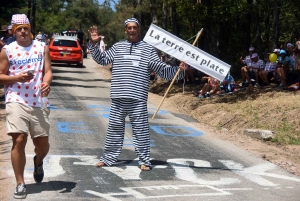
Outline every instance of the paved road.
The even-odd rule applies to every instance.
[[[149,102],[149,109],[151,140],[151,155],[154,168],[149,172],[141,172],[137,166],[137,161],[132,141],[131,127],[128,118],[126,122],[126,131],[123,149],[117,165],[113,167],[96,168],[95,164],[103,152],[104,142],[108,122],[110,106],[110,100],[109,96],[110,82],[104,79],[95,69],[96,65],[92,59],[84,59],[84,68],[57,66],[53,66],[54,78],[50,97],[51,105],[51,151],[44,161],[45,173],[45,181],[40,185],[36,185],[32,177],[33,163],[33,145],[29,143],[27,147],[27,163],[25,173],[28,195],[26,200],[109,200],[113,201],[142,200],[211,200],[226,201],[257,200],[272,201],[299,201],[300,193],[300,178],[287,172],[274,164],[265,161],[231,144],[211,138],[190,123],[195,120],[183,115],[174,114],[162,109],[153,121],[151,118],[157,106]],[[8,175],[13,174],[8,167]]]

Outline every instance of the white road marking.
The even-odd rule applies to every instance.
[[[207,161],[194,159],[168,159],[167,163],[174,169],[176,177],[181,180],[203,185],[215,186],[228,185],[242,182],[236,178],[221,178],[218,180],[206,180],[199,178],[193,168],[211,168],[211,164]],[[300,182],[300,179],[296,177],[266,172],[275,169],[277,166],[271,163],[267,163],[259,164],[255,166],[246,168],[242,164],[229,160],[218,160],[222,163],[229,169],[235,173],[259,185],[267,187],[275,187],[280,185],[268,180],[262,177],[268,177],[287,180],[291,181]],[[95,166],[95,164],[100,160],[94,155],[48,155],[44,160],[45,178],[56,177],[64,174],[66,172],[60,164],[61,158],[71,158],[80,160],[73,163],[75,165]],[[111,167],[101,167],[104,169],[125,180],[141,180],[140,175],[141,170],[138,167],[138,160],[137,158],[128,164],[124,164],[125,162],[121,161],[118,165]],[[33,170],[33,160],[29,167],[27,164],[24,174],[25,181],[31,181]],[[29,162],[34,157],[34,153],[26,155]],[[94,178],[95,182],[101,184],[106,184],[105,181]],[[166,168],[169,166],[163,165],[158,165],[153,168]],[[14,171],[11,169],[7,171],[10,176],[14,176]],[[191,162],[194,166],[190,166]]]
[[[127,187],[121,188],[119,189],[124,191],[125,192],[115,193],[109,193],[105,194],[90,190],[86,190],[85,192],[105,199],[109,201],[122,201],[114,196],[122,196],[126,195],[128,196],[132,196],[136,199],[154,199],[167,198],[184,197],[188,197],[211,196],[224,196],[233,194],[227,191],[239,191],[252,190],[252,188],[236,188],[220,189],[213,186],[205,185],[165,185],[163,186],[155,186],[133,187]],[[190,190],[191,188],[195,188],[197,192],[203,190],[207,192],[199,193],[183,193],[185,194],[180,193],[180,190]],[[152,191],[150,196],[146,195],[148,193],[144,190]],[[153,195],[153,191],[158,193],[160,195]],[[144,194],[138,191],[139,190],[143,190]],[[167,194],[162,194],[162,193],[166,193]]]
[[[267,163],[259,164],[255,166],[247,168],[245,168],[242,164],[229,160],[218,160],[221,162],[228,168],[235,173],[248,179],[253,182],[258,184],[262,186],[277,186],[280,184],[276,184],[270,181],[263,178],[262,176],[272,177],[275,178],[293,181],[300,182],[300,179],[295,177],[288,176],[271,173],[269,173],[265,172],[276,168],[277,166],[271,163]]]
[[[220,180],[212,181],[206,180],[199,178],[192,168],[190,167],[189,166],[188,162],[193,162],[194,164],[193,166],[197,168],[211,168],[211,164],[207,161],[192,159],[168,159],[167,161],[172,167],[175,171],[175,176],[179,179],[190,182],[205,185],[211,185],[215,186],[224,185],[230,185],[236,183],[240,183],[240,179],[230,178],[220,178]]]

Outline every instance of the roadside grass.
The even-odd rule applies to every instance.
[[[271,130],[275,132],[275,138],[271,141],[277,143],[284,144],[288,144],[299,145],[300,143],[299,113],[300,109],[300,101],[299,103],[300,94],[299,92],[281,91],[272,92],[262,93],[257,96],[253,97],[249,96],[246,100],[240,100],[231,105],[231,100],[221,107],[226,108],[226,111],[232,114],[240,114],[242,119],[248,122],[243,128],[251,128]]]
[[[300,114],[300,91],[293,91],[281,90],[274,87],[262,88],[258,89],[256,88],[252,91],[242,90],[230,95],[222,96],[216,96],[213,98],[200,99],[192,95],[192,91],[195,91],[195,87],[194,89],[186,87],[183,95],[181,90],[182,86],[179,85],[174,87],[170,92],[170,96],[176,95],[173,101],[188,114],[200,122],[213,126],[219,129],[225,128],[230,131],[236,131],[242,134],[244,129],[257,129],[270,130],[274,132],[276,136],[272,139],[272,143],[283,144],[300,145],[300,126],[299,122]],[[156,88],[160,94],[164,94],[164,91],[159,91],[158,87],[162,87],[164,85],[156,86]]]

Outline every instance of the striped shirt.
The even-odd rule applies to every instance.
[[[265,64],[265,66],[264,70],[268,72],[275,72],[276,68],[276,63],[268,62]]]
[[[264,69],[265,65],[264,67],[264,61],[260,59],[259,58],[257,62],[256,62],[251,61],[253,62],[249,65],[253,67],[254,68],[249,70],[251,71],[260,70]]]
[[[154,48],[143,41],[132,43],[127,40],[126,41],[116,42],[111,48],[101,53],[98,45],[93,46],[90,42],[88,47],[91,52],[93,59],[99,64],[105,66],[112,63],[112,74],[110,96],[112,98],[129,98],[147,101],[150,82],[150,74],[152,70],[165,80],[172,80],[178,70],[178,66],[170,66],[160,60]],[[183,78],[183,72],[179,72],[178,80]]]
[[[250,55],[247,56],[241,61],[248,66],[248,64],[252,62]]]

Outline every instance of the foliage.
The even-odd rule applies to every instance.
[[[59,32],[66,29],[81,29],[88,35],[87,29],[93,25],[97,26],[100,34],[105,35],[105,42],[110,46],[117,41],[125,39],[123,23],[126,18],[135,17],[139,19],[141,24],[141,39],[147,31],[154,18],[157,17],[157,25],[175,34],[184,40],[190,39],[193,36],[203,27],[204,31],[197,45],[201,49],[228,63],[232,66],[231,72],[235,77],[239,77],[240,73],[240,65],[238,62],[239,56],[247,56],[249,46],[255,46],[261,58],[266,53],[271,51],[276,47],[285,48],[285,44],[289,42],[294,43],[300,32],[300,9],[298,5],[298,0],[288,0],[284,1],[276,0],[221,0],[217,1],[209,0],[118,0],[106,0],[104,4],[99,5],[97,0],[45,0],[41,1],[33,0],[26,1],[16,0],[12,0],[3,2],[0,9],[1,13],[0,24],[8,24],[13,13],[27,13],[28,9],[28,2],[37,2],[36,19],[36,31],[42,31],[50,35],[55,32]],[[114,2],[115,9],[113,10],[109,5],[110,2]],[[276,19],[276,13],[278,13],[278,22]]]
[[[22,8],[27,6],[27,5],[24,1],[20,0],[11,0],[7,1],[1,1],[0,12],[1,13],[0,18],[0,25],[9,25],[11,20],[11,16],[15,13],[19,13]]]

